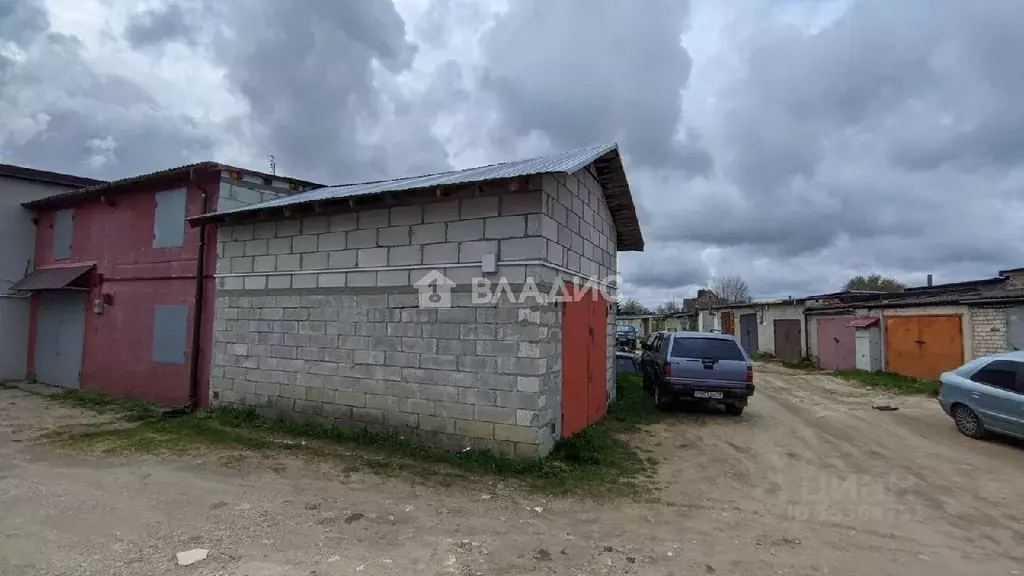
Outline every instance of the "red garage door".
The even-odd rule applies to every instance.
[[[572,284],[566,284],[567,299],[563,308],[562,393],[562,437],[569,437],[604,417],[608,401],[607,386],[607,302],[601,291],[579,288]]]
[[[854,316],[838,316],[840,317],[817,318],[818,363],[820,367],[830,370],[852,370],[856,368],[855,349],[855,328],[848,325],[854,320]]]

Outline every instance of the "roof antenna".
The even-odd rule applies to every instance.
[[[268,161],[271,175],[276,175],[276,160],[273,154],[267,156]]]

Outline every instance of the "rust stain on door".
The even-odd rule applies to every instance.
[[[927,316],[891,316],[885,318],[886,371],[917,378],[935,380],[944,372],[959,367],[963,362],[963,348],[962,317],[958,315],[931,315]]]
[[[726,334],[730,334],[735,335],[735,321],[733,313],[730,311],[724,311],[721,318],[722,332]]]

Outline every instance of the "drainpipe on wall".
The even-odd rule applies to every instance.
[[[803,314],[804,354],[803,354],[805,361],[817,363],[816,360],[811,358],[809,342],[810,344],[809,332],[810,328],[809,328],[811,320],[806,316],[806,307]]]
[[[195,308],[192,339],[190,370],[189,395],[187,407],[189,411],[195,411],[198,403],[199,385],[199,371],[205,292],[205,259],[207,226],[205,222],[199,228],[195,297]],[[205,186],[196,184],[201,193],[201,200],[202,214],[206,214],[208,210],[209,193]]]

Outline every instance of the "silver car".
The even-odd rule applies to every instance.
[[[967,437],[978,439],[992,432],[1024,439],[1024,351],[1016,351],[977,359],[940,376],[941,385],[938,400],[944,411],[953,418],[958,430]]]

